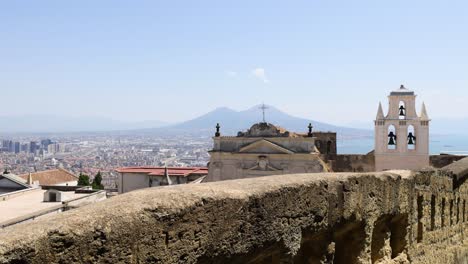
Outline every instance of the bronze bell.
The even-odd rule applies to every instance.
[[[388,146],[389,145],[396,145],[395,139],[396,141],[396,135],[391,131],[388,136],[389,138]]]
[[[402,106],[400,106],[399,111],[400,109],[399,115],[401,116],[405,116],[405,108],[402,104]]]
[[[411,131],[408,136],[408,145],[413,145],[415,144],[416,138]]]

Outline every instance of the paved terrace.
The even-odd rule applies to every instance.
[[[48,208],[52,208],[58,206],[62,204],[62,202],[43,202],[43,196],[46,190],[38,189],[33,190],[24,192],[23,194],[13,197],[4,201],[0,201],[0,223],[14,219],[23,216],[37,212]],[[73,192],[66,192],[67,200],[85,196],[86,194],[76,194]]]

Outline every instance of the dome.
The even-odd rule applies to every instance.
[[[291,133],[283,128],[274,125],[270,123],[262,122],[253,125],[245,132],[240,132],[238,133],[238,137],[290,137]]]

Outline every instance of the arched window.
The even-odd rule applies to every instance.
[[[388,128],[388,138],[387,143],[388,149],[392,149],[392,150],[396,149],[397,141],[397,137],[396,130],[394,125],[390,125]]]
[[[327,144],[327,154],[330,154],[332,150],[332,141],[328,141]]]
[[[407,137],[407,146],[409,150],[414,150],[416,147],[416,136],[415,129],[413,125],[409,125],[411,126],[408,126]]]
[[[320,140],[317,140],[316,142],[316,146],[319,151],[321,152],[322,150],[322,144]]]
[[[400,101],[399,106],[398,112],[399,114],[399,119],[402,120],[402,119],[406,119],[406,110],[405,103],[402,101]]]

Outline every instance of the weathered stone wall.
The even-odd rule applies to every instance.
[[[464,236],[468,218],[466,204],[468,197],[468,188],[464,182],[454,186],[452,179],[462,179],[457,173],[432,171],[415,173],[408,171],[390,171],[379,173],[341,173],[284,175],[192,185],[181,185],[147,189],[128,193],[99,203],[27,224],[22,224],[0,231],[0,263],[380,263],[466,263],[468,259],[468,240]]]
[[[442,168],[451,164],[459,160],[466,158],[466,156],[452,155],[431,155],[430,158],[430,163],[432,167],[437,168]]]

